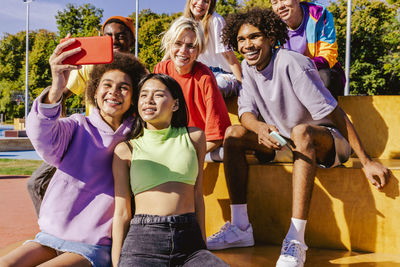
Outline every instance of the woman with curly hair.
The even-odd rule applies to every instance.
[[[208,66],[212,71],[216,78],[218,87],[224,97],[228,97],[236,95],[241,83],[241,69],[240,64],[232,49],[222,43],[222,30],[225,25],[225,19],[215,11],[217,0],[187,0],[184,11],[184,15],[185,17],[194,19],[202,24],[204,30],[205,40],[205,48],[203,52],[199,54],[198,61]]]
[[[38,223],[41,230],[33,240],[28,241],[7,255],[0,259],[0,266],[95,266],[111,266],[111,229],[114,207],[114,187],[112,169],[113,148],[120,142],[127,139],[132,129],[134,120],[133,111],[134,100],[140,79],[148,72],[145,68],[133,55],[114,52],[114,60],[111,64],[95,65],[88,82],[87,97],[94,107],[92,113],[87,117],[79,113],[65,118],[60,118],[62,96],[70,71],[80,67],[62,64],[63,60],[80,51],[80,47],[66,52],[62,51],[76,40],[72,38],[56,47],[49,60],[52,73],[52,85],[43,91],[35,101],[27,119],[27,133],[35,149],[42,158],[57,169],[48,187],[41,205]]]

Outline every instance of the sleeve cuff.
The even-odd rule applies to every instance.
[[[57,107],[61,104],[63,97],[61,97],[59,101],[56,103],[52,104],[48,104],[39,102],[39,108],[49,109]]]

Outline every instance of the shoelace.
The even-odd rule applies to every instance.
[[[209,237],[210,239],[214,238],[218,238],[228,229],[230,225],[229,223],[224,223],[226,224],[222,226],[221,229],[210,237]]]
[[[287,256],[291,256],[296,258],[300,258],[301,255],[302,257],[302,249],[300,248],[300,244],[298,244],[294,242],[290,242],[282,249],[284,250],[283,255]]]

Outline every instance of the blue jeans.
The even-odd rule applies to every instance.
[[[240,83],[237,80],[234,74],[232,73],[225,72],[225,71],[218,67],[209,67],[210,69],[213,73],[216,79],[218,87],[220,91],[224,98],[228,98],[233,96],[237,96],[240,87]]]
[[[119,263],[119,267],[138,266],[142,267],[165,266],[197,266],[201,267],[210,266],[230,266],[206,249],[206,246],[202,238],[201,231],[193,213],[183,214],[184,215],[168,216],[146,215],[135,215],[131,221],[130,228],[123,245]]]

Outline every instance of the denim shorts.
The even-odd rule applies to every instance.
[[[35,242],[48,247],[55,249],[58,255],[64,252],[69,252],[79,254],[85,258],[91,263],[93,267],[107,267],[111,266],[111,246],[92,245],[80,242],[62,240],[54,236],[43,232],[39,232],[36,236],[34,240],[29,240],[25,242]]]
[[[202,238],[201,231],[193,212],[188,214],[168,216],[146,215],[136,215],[132,218],[129,231],[124,241],[119,263],[119,267],[138,266],[142,267],[165,266],[197,266],[201,267],[210,266],[230,266],[206,249],[206,246]]]

